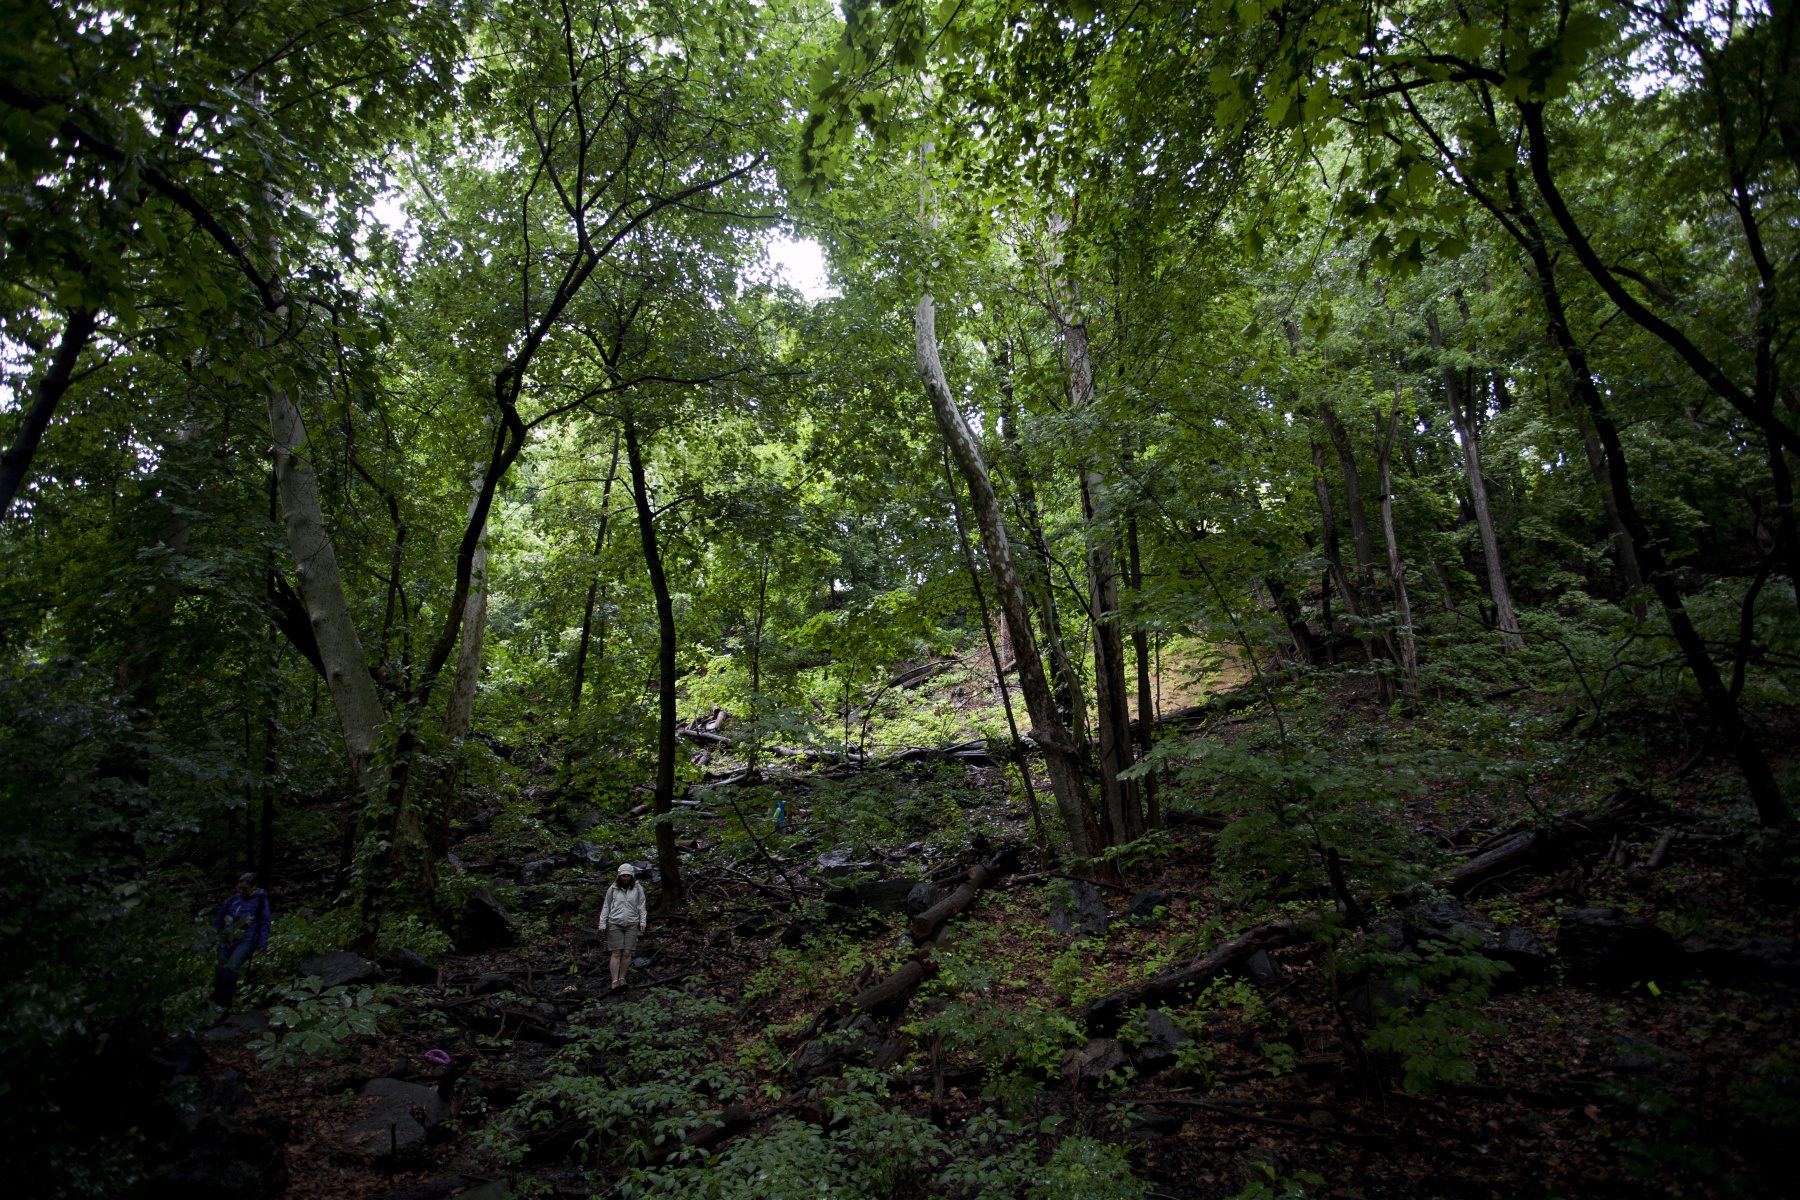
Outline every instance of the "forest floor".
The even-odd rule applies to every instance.
[[[860,877],[946,878],[1032,836],[1026,810],[995,767],[919,762],[882,770],[792,773],[736,794],[739,808],[766,810],[780,791],[798,815],[788,836],[720,862],[732,809],[707,799],[682,828],[690,901],[684,913],[652,920],[626,993],[608,992],[606,952],[581,944],[610,867],[568,857],[567,796],[538,813],[542,839],[473,831],[455,846],[460,863],[530,913],[521,945],[443,957],[435,979],[396,990],[379,1034],[351,1040],[347,1057],[265,1069],[252,1051],[253,1015],[199,1034],[211,1071],[240,1071],[247,1101],[233,1119],[286,1123],[290,1198],[502,1196],[504,1174],[558,1196],[609,1194],[624,1168],[605,1146],[584,1159],[570,1137],[522,1131],[523,1151],[506,1162],[485,1130],[553,1075],[555,1049],[577,1031],[674,990],[719,1000],[734,1014],[713,1053],[746,1082],[745,1110],[709,1150],[779,1120],[828,1122],[825,1097],[848,1065],[875,1063],[885,1074],[886,1103],[954,1136],[1001,1096],[1014,1115],[1123,1146],[1152,1197],[1213,1200],[1283,1176],[1266,1194],[1356,1197],[1791,1195],[1800,1014],[1793,977],[1717,982],[1646,959],[1642,977],[1578,985],[1556,950],[1568,910],[1611,908],[1677,936],[1702,931],[1777,939],[1795,934],[1792,889],[1757,872],[1731,839],[1675,842],[1654,870],[1642,866],[1655,831],[1643,831],[1634,861],[1611,841],[1586,846],[1554,874],[1518,873],[1463,901],[1474,920],[1526,932],[1549,953],[1540,978],[1502,976],[1481,1014],[1499,1026],[1473,1037],[1465,1079],[1405,1091],[1395,1056],[1363,1045],[1376,1012],[1350,994],[1328,944],[1302,939],[1166,1008],[1197,1038],[1173,1064],[1142,1059],[1097,1081],[1038,1070],[1003,1078],[988,1047],[908,1038],[908,1027],[961,993],[1003,1011],[1072,1016],[1093,999],[1193,960],[1255,921],[1218,893],[1215,828],[1176,823],[1161,854],[1126,869],[1130,888],[1163,892],[1161,919],[1146,925],[1126,919],[1127,894],[1108,891],[1106,930],[1078,942],[1050,928],[1051,881],[1032,879],[1035,850],[986,884],[962,914],[926,988],[876,1012],[862,1059],[801,1056],[858,987],[877,980],[911,948],[903,914],[863,910],[835,925],[820,923],[819,900],[849,900],[805,814],[831,805],[882,804],[911,822],[907,841],[856,847]],[[405,1080],[439,1091],[451,1109],[422,1153],[389,1157],[346,1147],[345,1134],[372,1102],[357,1095],[376,1078]],[[1450,808],[1434,797],[1410,807],[1403,818],[1468,855],[1503,832],[1485,807]],[[1084,1051],[1085,1034],[1065,1024],[1056,1050]],[[778,901],[793,887],[812,908],[803,919]],[[1317,910],[1293,903],[1258,920]],[[1345,714],[1370,707],[1346,693]]]

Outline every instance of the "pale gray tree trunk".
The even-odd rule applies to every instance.
[[[1490,593],[1495,604],[1497,623],[1502,633],[1502,644],[1509,651],[1523,649],[1523,639],[1515,632],[1518,626],[1497,540],[1480,455],[1479,434],[1472,402],[1465,412],[1462,384],[1454,367],[1443,366],[1440,373],[1446,392],[1446,398],[1460,442],[1468,485],[1482,545]],[[1442,337],[1436,313],[1427,313],[1427,320],[1434,350],[1442,350]]]
[[[1062,725],[1037,651],[1025,599],[1010,548],[1000,506],[978,444],[953,399],[938,354],[935,332],[935,312],[931,294],[923,295],[915,311],[915,367],[931,403],[937,424],[968,487],[997,596],[1017,641],[1017,669],[1031,723],[1030,736],[1044,748],[1050,784],[1067,829],[1072,853],[1081,860],[1092,860],[1101,848],[1101,838],[1079,771],[1078,755]],[[1110,877],[1118,873],[1111,866],[1089,863],[1089,869]]]
[[[1398,395],[1379,439],[1378,454],[1379,510],[1388,553],[1391,582],[1400,625],[1397,634],[1405,700],[1409,708],[1417,705],[1417,654],[1409,600],[1404,577],[1404,563],[1400,553],[1393,514],[1391,459],[1400,416],[1400,401]]]
[[[469,592],[461,625],[456,670],[447,700],[442,729],[446,736],[457,739],[466,737],[471,725],[473,704],[480,676],[487,610],[487,575],[488,555],[484,522],[473,560]],[[475,505],[472,501],[470,515],[472,519]]]
[[[297,589],[316,640],[357,792],[365,801],[384,794],[389,770],[375,761],[385,715],[349,609],[338,564],[325,525],[314,471],[306,456],[307,438],[301,413],[285,391],[273,391],[267,400],[277,487],[290,552],[296,567]]]

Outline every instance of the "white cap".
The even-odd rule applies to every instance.
[[[636,870],[633,864],[627,862],[619,866],[616,873],[620,875],[627,875],[635,877]]]

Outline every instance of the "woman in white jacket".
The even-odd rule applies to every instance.
[[[616,881],[607,887],[599,914],[598,928],[605,936],[610,958],[612,989],[616,990],[624,986],[638,935],[647,929],[647,905],[645,889],[637,884],[633,864],[626,863],[619,865]]]

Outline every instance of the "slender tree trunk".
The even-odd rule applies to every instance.
[[[479,684],[484,646],[488,593],[488,551],[484,526],[474,555],[468,596],[465,606],[452,685],[447,697],[442,729],[447,736],[454,739],[466,738],[471,727],[473,703]]]
[[[674,796],[676,745],[676,629],[672,601],[660,553],[635,417],[626,417],[623,430],[633,494],[645,559],[655,600],[658,623],[658,730],[654,804],[655,834],[662,885],[662,911],[670,914],[686,905],[671,817]]]
[[[0,457],[0,522],[5,519],[24,482],[37,449],[60,400],[70,384],[79,357],[97,328],[97,313],[86,310],[74,310],[66,316],[63,332],[49,366],[37,382],[32,400],[11,445]]]
[[[1154,745],[1155,704],[1151,683],[1151,671],[1148,634],[1141,623],[1134,625],[1132,634],[1137,680],[1138,702],[1138,723],[1137,742],[1141,759],[1147,759]],[[1137,519],[1133,517],[1127,522],[1127,541],[1129,574],[1128,583],[1135,596],[1139,612],[1143,612],[1143,580],[1141,567]],[[1161,829],[1164,825],[1155,769],[1150,769],[1142,776],[1143,792],[1147,810],[1148,828]]]
[[[1048,853],[1049,839],[1042,820],[1028,762],[1025,756],[1005,678],[1005,665],[996,639],[977,563],[971,546],[956,489],[951,473],[946,449],[944,461],[946,483],[959,540],[982,621],[1009,730],[1011,755],[1019,772],[1034,828],[1041,851]]]
[[[1472,403],[1466,412],[1458,372],[1446,365],[1440,373],[1464,460],[1465,472],[1482,544],[1490,594],[1494,602],[1504,648],[1512,652],[1523,648],[1523,639],[1515,632],[1518,626],[1497,540],[1480,456],[1479,433]],[[1433,312],[1426,315],[1434,350],[1442,350],[1442,337],[1437,315]]]
[[[338,719],[356,791],[364,804],[378,801],[386,791],[388,772],[375,757],[385,715],[349,609],[335,554],[323,519],[315,475],[304,454],[308,442],[300,412],[284,391],[271,392],[268,401],[276,478],[290,553],[296,565],[297,590],[308,614]]]
[[[1014,563],[998,499],[988,475],[979,446],[952,398],[938,355],[935,332],[935,313],[931,295],[922,296],[915,313],[915,366],[931,402],[937,423],[969,488],[997,597],[1018,642],[1017,669],[1032,725],[1031,736],[1044,749],[1049,777],[1070,841],[1070,849],[1088,870],[1100,876],[1117,877],[1116,868],[1092,862],[1101,848],[1100,834],[1079,772],[1079,755],[1062,726],[1032,636],[1025,596]]]
[[[1400,398],[1397,392],[1394,404],[1378,442],[1379,505],[1396,608],[1400,621],[1398,636],[1405,703],[1409,709],[1417,706],[1417,654],[1409,599],[1405,582],[1404,563],[1400,553],[1393,514],[1391,458],[1400,418]]]
[[[1335,582],[1364,651],[1365,661],[1373,666],[1376,656],[1371,638],[1361,624],[1362,613],[1357,591],[1343,565],[1334,511],[1325,474],[1325,451],[1321,444],[1312,442],[1312,456],[1314,467],[1313,488],[1320,511],[1322,548],[1327,561],[1325,623],[1328,636],[1332,634],[1332,624],[1329,615],[1329,584]]]
[[[1634,543],[1620,515],[1619,506],[1614,494],[1603,448],[1585,411],[1577,409],[1576,418],[1590,470],[1599,491],[1612,535],[1612,547],[1630,602],[1630,609],[1639,621],[1647,619],[1648,609],[1643,597],[1644,582]]]
[[[1356,587],[1346,591],[1347,605],[1354,614],[1366,619],[1379,614],[1379,606],[1374,590],[1372,568],[1372,542],[1362,495],[1359,470],[1348,435],[1331,406],[1322,402],[1316,407],[1338,456],[1344,483],[1347,514],[1352,531],[1357,565]],[[1395,696],[1393,683],[1386,674],[1377,674],[1378,683],[1383,700],[1391,703]],[[1391,633],[1384,630],[1380,636],[1389,658],[1398,663],[1400,656]],[[1365,639],[1365,647],[1372,650],[1372,639]]]
[[[1089,617],[1094,649],[1096,718],[1104,832],[1111,844],[1124,844],[1141,835],[1143,822],[1135,791],[1119,774],[1131,765],[1131,742],[1119,612],[1115,536],[1101,508],[1105,499],[1105,480],[1101,474],[1083,466],[1079,477],[1087,552]],[[1071,407],[1079,411],[1093,404],[1093,380],[1086,325],[1078,319],[1062,321]]]
[[[1277,614],[1288,629],[1298,660],[1308,665],[1319,665],[1319,656],[1315,649],[1300,606],[1287,591],[1285,583],[1275,575],[1266,575],[1263,580]]]
[[[610,494],[619,462],[621,431],[616,428],[608,471],[603,484],[602,508],[595,544],[595,577],[588,590],[580,637],[577,648],[571,712],[579,712],[585,678],[585,670],[597,596],[601,585],[599,560],[604,548],[610,515]]]
[[[1052,566],[1043,534],[1035,486],[1022,454],[1018,451],[1010,381],[1003,385],[1004,411],[1002,416],[1003,442],[1009,450],[1021,516],[1028,542],[1036,549],[1036,563],[1020,573],[1029,600],[1038,610],[1052,673],[1068,697],[1072,743],[1085,754],[1088,724],[1084,689],[1062,639],[1051,574]],[[1016,660],[1018,649],[1015,644],[1013,651]]]

